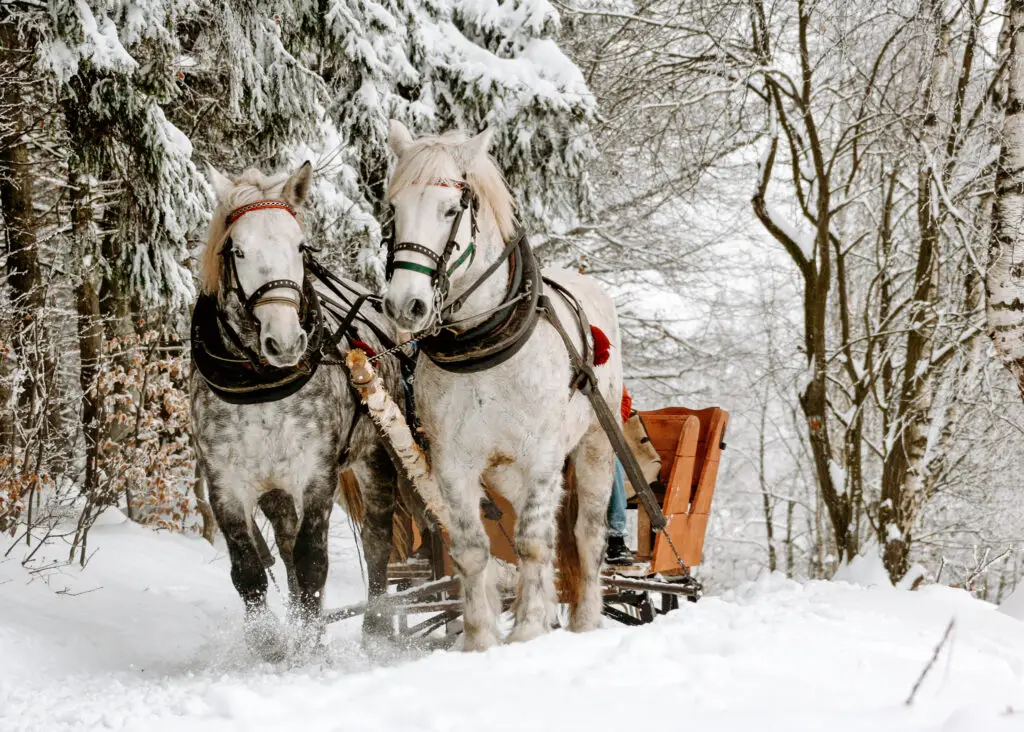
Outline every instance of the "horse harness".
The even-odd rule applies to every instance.
[[[552,325],[563,341],[573,369],[569,390],[579,391],[586,396],[650,519],[652,529],[663,532],[680,566],[685,566],[666,529],[667,521],[624,437],[621,427],[598,389],[590,337],[590,324],[582,305],[566,288],[551,279],[540,276],[539,268],[525,233],[520,230],[507,245],[502,254],[461,294],[446,306],[450,276],[467,258],[475,255],[476,200],[466,182],[433,181],[428,184],[459,188],[462,192],[460,206],[441,256],[417,243],[388,244],[388,281],[396,269],[403,268],[430,276],[434,285],[436,323],[417,341],[421,350],[441,369],[456,373],[471,373],[494,367],[513,357],[526,344],[541,315]],[[457,323],[449,320],[475,291],[507,261],[509,265],[508,287],[501,304],[477,317],[488,316],[483,322],[463,331],[456,330]],[[584,349],[581,355],[555,311],[551,296],[541,291],[544,285],[562,299],[574,316]],[[455,240],[467,208],[471,216],[473,238],[460,258],[449,268],[448,261],[459,245]],[[435,262],[431,268],[408,262],[395,262],[395,253],[403,250],[426,254]]]
[[[347,338],[350,348],[362,348],[372,354],[373,349],[360,339],[356,322],[371,330],[385,347],[393,346],[388,334],[359,313],[362,306],[373,297],[332,274],[312,257],[312,248],[302,245],[304,269],[302,283],[284,279],[270,280],[249,294],[244,291],[233,260],[242,254],[234,249],[229,230],[220,254],[224,259],[222,287],[229,288],[241,305],[240,315],[246,329],[260,329],[254,308],[266,304],[284,304],[297,308],[302,329],[307,335],[307,348],[295,367],[280,368],[267,363],[256,349],[250,347],[219,306],[217,295],[200,294],[193,311],[191,325],[191,352],[193,363],[215,396],[230,404],[249,405],[278,401],[296,393],[311,380],[320,365],[334,365],[324,359],[325,354],[336,353],[342,338]],[[282,209],[295,216],[294,208],[284,200],[262,200],[239,207],[228,214],[226,222],[230,226],[246,213],[271,209]],[[339,457],[339,464],[347,462],[352,437],[365,408],[353,390],[355,409]],[[309,272],[341,299],[341,303],[330,302],[321,296],[313,286]],[[339,323],[333,333],[328,333],[324,317],[324,309]],[[298,297],[294,298],[271,292],[282,289],[295,291]],[[348,296],[339,289],[339,285],[348,291]]]

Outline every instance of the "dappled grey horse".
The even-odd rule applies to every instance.
[[[385,592],[397,482],[396,469],[370,418],[361,415],[359,400],[348,384],[345,368],[323,364],[325,358],[338,363],[353,344],[378,350],[385,323],[367,306],[356,321],[334,336],[325,322],[319,295],[307,274],[301,210],[310,186],[311,170],[308,162],[292,175],[267,176],[249,169],[236,182],[211,169],[211,177],[218,199],[202,261],[202,291],[193,318],[192,424],[201,467],[209,483],[209,499],[230,553],[232,580],[245,605],[247,641],[264,658],[277,659],[287,651],[287,637],[266,606],[267,578],[252,519],[257,505],[270,521],[287,574],[291,615],[298,625],[300,642],[315,645],[321,636],[323,592],[328,570],[328,524],[342,469],[351,469],[361,485],[365,514],[362,530],[371,599]],[[377,366],[389,391],[400,389],[397,367],[388,359]],[[390,621],[370,612],[364,620],[364,632],[389,632]],[[347,283],[354,304],[360,297],[358,287]]]

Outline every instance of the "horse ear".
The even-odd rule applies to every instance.
[[[493,137],[494,131],[492,127],[488,127],[483,131],[466,142],[459,146],[458,159],[461,166],[464,170],[469,170],[475,168],[478,161],[487,154]]]
[[[284,200],[296,208],[301,208],[308,196],[311,185],[312,173],[312,167],[310,162],[306,161],[286,182],[282,194]]]
[[[391,119],[388,126],[389,136],[389,145],[391,149],[396,156],[401,157],[405,151],[413,141],[411,134],[406,126],[401,122],[397,120]]]
[[[234,182],[208,163],[208,177],[219,203],[226,203],[231,192],[235,186]]]

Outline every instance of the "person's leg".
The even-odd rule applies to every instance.
[[[628,565],[633,563],[633,555],[626,546],[625,540],[627,529],[626,509],[627,503],[625,487],[625,471],[617,456],[614,461],[613,485],[608,507],[608,546],[606,554],[606,563],[616,565]]]
[[[627,529],[626,512],[625,473],[624,468],[617,456],[614,460],[613,485],[608,507],[608,516],[609,536],[624,537]]]

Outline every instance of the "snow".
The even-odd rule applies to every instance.
[[[717,597],[707,597],[642,628],[612,626],[584,636],[559,631],[524,645],[498,647],[481,655],[445,652],[399,657],[368,654],[358,644],[358,620],[333,625],[327,662],[257,663],[243,647],[237,628],[242,609],[230,583],[223,546],[211,547],[199,539],[152,532],[110,514],[94,529],[90,544],[98,549],[84,571],[68,568],[29,575],[13,558],[0,565],[0,730],[21,730],[409,730],[695,729],[702,732],[831,730],[983,732],[1024,729],[1024,669],[1024,625],[961,591],[932,585],[915,592],[837,582],[797,583],[773,574]],[[355,547],[344,514],[336,511],[332,527],[329,606],[357,600],[364,593]],[[909,708],[903,703],[953,617],[955,632]]]
[[[1017,588],[1007,599],[1003,601],[999,607],[1000,612],[1019,620],[1024,620],[1024,582],[1017,587]]]
[[[876,546],[871,546],[863,553],[840,565],[833,577],[833,581],[849,583],[865,587],[891,587],[892,584]]]
[[[784,213],[768,201],[765,201],[765,208],[770,218],[800,250],[805,259],[810,260],[815,259],[815,238],[813,233],[806,233],[793,225]]]

